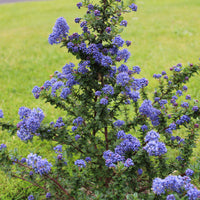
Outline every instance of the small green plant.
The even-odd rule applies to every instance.
[[[5,144],[0,145],[0,168],[10,176],[26,181],[39,188],[37,194],[30,194],[27,199],[43,199],[44,197],[54,199],[104,199],[108,200],[119,199],[191,199],[200,199],[200,192],[192,183],[194,171],[189,168],[192,154],[198,134],[200,113],[198,100],[191,100],[191,96],[186,94],[187,88],[186,84],[193,75],[200,69],[199,65],[191,64],[185,68],[180,63],[170,69],[171,73],[154,74],[153,78],[158,80],[158,84],[151,101],[146,88],[150,82],[145,78],[136,78],[141,70],[137,65],[131,69],[125,64],[131,55],[124,46],[131,46],[131,41],[125,41],[119,35],[129,23],[122,17],[125,13],[137,11],[137,6],[132,1],[112,0],[102,0],[97,4],[91,4],[90,0],[86,0],[77,4],[78,8],[86,7],[87,11],[83,18],[76,18],[75,23],[79,24],[82,29],[82,34],[76,33],[69,35],[69,26],[63,17],[58,18],[52,32],[49,37],[49,44],[55,44],[62,43],[62,47],[66,47],[69,53],[73,54],[79,62],[78,67],[69,62],[62,68],[62,72],[56,71],[53,76],[40,87],[36,85],[32,91],[36,99],[41,98],[55,107],[65,111],[66,115],[48,124],[43,124],[44,114],[40,108],[34,109],[23,107],[19,109],[20,122],[16,125],[5,122],[0,122],[1,129],[6,129],[17,135],[24,142],[32,141],[33,137],[37,137],[42,140],[55,141],[56,145],[53,149],[55,153],[54,162],[51,158],[45,159],[35,153],[30,153],[25,159],[16,152],[8,152]],[[186,133],[183,139],[178,134],[181,129]],[[0,110],[0,118],[3,118],[3,112]]]

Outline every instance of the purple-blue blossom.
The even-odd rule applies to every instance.
[[[130,5],[129,4],[129,8],[133,9],[131,10],[134,11],[136,12],[137,10],[137,5],[133,3]]]
[[[54,127],[58,127],[59,128],[66,125],[64,123],[62,117],[59,117],[54,125]]]
[[[197,107],[199,106],[193,106],[192,110],[196,112],[196,110],[197,112],[199,108]]]
[[[101,95],[101,91],[96,91],[95,94],[95,96],[100,96]]]
[[[123,125],[124,125],[125,122],[122,120],[118,120],[113,123],[115,127],[116,126],[119,127]]]
[[[33,195],[29,195],[28,198],[28,200],[34,200],[35,199]]]
[[[0,152],[3,148],[4,149],[8,147],[4,144],[1,144],[0,147]]]
[[[103,90],[104,94],[108,94],[113,95],[114,94],[114,90],[112,86],[107,84],[105,84],[103,88],[102,87],[102,92]]]
[[[131,45],[131,41],[126,41],[126,43],[127,47]]]
[[[152,130],[146,133],[148,134],[145,136],[145,142],[155,141],[159,141],[157,140],[161,137],[160,136],[156,131]]]
[[[120,155],[124,155],[126,152],[131,151],[138,151],[140,146],[140,141],[136,138],[134,137],[130,134],[126,135],[123,139],[123,140],[120,144],[116,146],[115,150],[115,154],[116,153]]]
[[[75,136],[75,140],[77,141],[81,136],[78,134]]]
[[[119,86],[120,85],[124,86],[128,84],[130,80],[130,78],[127,72],[121,72],[123,73],[119,73],[116,78],[116,82]]]
[[[63,88],[60,94],[60,97],[64,99],[66,99],[71,92],[69,88],[68,87],[64,87],[66,88]]]
[[[146,146],[142,148],[147,151],[150,157],[151,156],[160,156],[168,152],[167,151],[167,150],[164,143],[154,140],[150,141],[145,145]]]
[[[129,58],[131,54],[127,49],[122,49],[124,50],[119,50],[117,53],[116,61],[119,61],[117,62],[124,60],[124,62],[128,62],[127,61]]]
[[[4,116],[3,112],[0,108],[0,118],[3,118]]]
[[[108,100],[106,98],[102,98],[101,100],[100,98],[100,104],[105,105],[109,104],[108,103]]]
[[[119,47],[122,47],[124,43],[124,41],[119,35],[115,37],[112,41],[113,44]]]
[[[144,125],[141,126],[142,131],[145,132],[143,131],[148,130],[148,126],[144,124]]]
[[[77,160],[73,163],[76,165],[81,168],[84,167],[85,169],[86,165],[85,160],[81,159]]]
[[[192,176],[194,173],[194,171],[188,168],[185,172],[186,176]]]
[[[120,26],[125,26],[126,28],[127,24],[127,21],[126,20],[122,20],[120,24]]]
[[[133,160],[129,158],[125,161],[124,165],[125,167],[129,167],[134,165],[133,161],[131,161]]]
[[[26,161],[28,166],[32,167],[35,171],[35,172],[41,174],[39,175],[48,174],[51,170],[52,164],[47,161],[46,159],[42,159],[42,157],[37,155],[38,154],[34,154],[30,153],[27,157],[27,161]]]
[[[77,126],[82,125],[84,120],[83,119],[83,118],[79,116],[78,118],[77,116],[77,118],[73,120],[73,124],[76,124]]]
[[[121,131],[118,131],[117,135],[117,139],[125,139],[126,137],[126,135],[124,131],[123,130],[119,130]]]
[[[133,73],[135,73],[139,74],[141,71],[140,67],[138,66],[133,66]]]
[[[36,86],[35,85],[32,91],[33,94],[36,99],[38,99],[40,95],[41,90],[40,87]]]
[[[63,38],[64,38],[68,35],[70,27],[69,29],[69,27],[66,21],[63,17],[61,17],[57,19],[55,24],[53,28],[53,31],[49,36],[48,40],[51,45],[56,44],[61,42]]]
[[[58,145],[52,149],[56,152],[54,153],[61,153],[62,151],[62,145]]]
[[[52,196],[50,192],[46,193],[46,198],[51,198]]]
[[[86,157],[85,160],[87,162],[91,162],[91,158],[90,157]]]
[[[80,3],[77,3],[77,7],[80,9],[82,6],[82,2],[78,2]]]
[[[166,200],[176,200],[175,196],[172,194],[171,194],[167,196]]]
[[[152,102],[149,100],[144,100],[140,108],[139,107],[139,112],[143,115],[145,115],[150,118],[151,121],[153,126],[155,126],[159,125],[160,121],[159,123],[159,116],[161,113],[161,111],[157,109],[152,106]]]
[[[17,134],[20,139],[25,141],[31,139],[32,139],[33,135],[34,133],[35,135],[38,128],[39,128],[41,123],[44,118],[44,116],[43,111],[39,108],[31,110],[27,108],[23,107],[22,107],[19,109],[20,119],[22,119],[23,120],[19,122],[17,126],[18,128]]]

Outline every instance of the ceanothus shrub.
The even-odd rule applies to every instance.
[[[42,86],[35,86],[32,91],[35,98],[41,98],[52,105],[66,112],[66,116],[61,116],[48,124],[42,123],[45,116],[41,108],[33,109],[23,107],[19,108],[19,122],[15,126],[2,120],[0,124],[3,129],[7,129],[18,136],[22,141],[28,142],[37,137],[42,140],[53,141],[55,145],[51,150],[55,158],[54,162],[49,158],[45,158],[35,153],[31,153],[25,157],[8,152],[9,147],[4,144],[0,145],[0,155],[1,169],[10,174],[14,178],[19,178],[30,183],[38,188],[38,193],[29,195],[27,199],[99,199],[103,200],[124,199],[186,199],[193,200],[200,199],[200,191],[193,182],[194,172],[190,167],[190,160],[197,139],[200,117],[200,103],[188,94],[186,84],[193,75],[200,69],[199,65],[191,64],[185,68],[180,63],[170,68],[170,72],[161,72],[152,76],[158,81],[158,85],[151,99],[146,87],[152,82],[146,79],[137,77],[141,70],[140,66],[127,66],[126,63],[131,55],[127,48],[131,45],[131,41],[123,39],[119,34],[130,24],[124,19],[123,14],[137,11],[137,5],[131,1],[115,0],[99,0],[99,4],[94,4],[89,0],[84,0],[76,5],[78,9],[86,8],[86,14],[82,17],[77,17],[74,22],[81,26],[81,33],[70,33],[70,28],[63,17],[58,18],[48,39],[50,45],[61,44],[80,62],[76,67],[71,61],[64,65],[61,70],[55,71],[50,80],[46,80]],[[0,110],[0,118],[4,118],[2,110]],[[181,129],[184,134],[180,136]]]

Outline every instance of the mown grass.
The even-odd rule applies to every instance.
[[[75,5],[80,0],[70,0],[66,1],[62,0],[52,1],[29,2],[6,4],[0,5],[0,42],[1,46],[0,57],[0,109],[3,109],[5,118],[17,124],[18,118],[18,108],[24,106],[32,108],[37,107],[41,107],[44,111],[46,115],[46,122],[55,119],[59,116],[61,111],[57,111],[48,105],[44,105],[41,100],[35,100],[31,92],[32,88],[36,85],[40,86],[56,70],[60,70],[65,63],[70,62],[78,63],[64,48],[60,49],[59,46],[52,46],[48,44],[47,39],[57,18],[61,16],[65,17],[71,29],[71,33],[80,30],[77,24],[74,23],[74,18],[80,16],[84,13],[84,9],[78,10]],[[128,62],[129,66],[138,65],[143,69],[141,75],[150,79],[154,73],[159,73],[163,70],[167,70],[172,66],[178,63],[188,64],[188,62],[197,63],[200,56],[200,34],[200,22],[199,18],[200,8],[200,0],[141,0],[137,0],[138,12],[127,15],[128,26],[122,35],[124,39],[134,41],[130,49],[132,56]],[[23,144],[16,136],[10,137],[7,132],[0,132],[0,143],[5,143],[9,149],[18,148],[20,154],[26,156],[30,150],[40,152],[42,156],[48,155],[51,148],[51,143],[34,141],[34,143]],[[22,188],[29,186],[18,180],[10,180],[1,172],[0,177],[1,181],[0,186],[0,199],[10,199],[14,198],[17,193],[23,193]],[[187,93],[192,95],[195,99],[200,99],[200,76],[195,76],[188,85],[189,89]],[[148,89],[152,91],[157,82],[153,80]],[[195,152],[195,157],[200,157],[199,146]],[[47,147],[43,148],[44,144]]]

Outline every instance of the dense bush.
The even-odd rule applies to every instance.
[[[32,141],[33,137],[37,137],[43,140],[55,141],[55,147],[51,150],[55,152],[55,161],[51,162],[39,155],[31,153],[24,158],[16,152],[8,152],[6,145],[1,143],[0,150],[0,168],[13,178],[19,178],[30,183],[38,188],[38,193],[29,195],[28,199],[43,199],[44,197],[54,199],[165,199],[169,200],[178,199],[200,199],[200,191],[192,184],[194,171],[190,168],[190,161],[198,134],[200,110],[198,100],[191,100],[191,96],[186,94],[187,88],[186,83],[200,69],[198,65],[191,64],[185,68],[180,63],[171,68],[169,73],[154,74],[153,78],[158,79],[158,86],[153,94],[148,94],[146,87],[150,84],[146,78],[136,78],[141,70],[139,66],[134,66],[130,69],[126,64],[130,56],[129,51],[122,46],[131,46],[131,41],[125,41],[119,35],[128,24],[122,15],[132,11],[137,11],[137,6],[133,2],[117,0],[102,0],[97,4],[91,4],[90,0],[86,0],[76,5],[80,10],[83,6],[88,9],[83,18],[76,18],[74,22],[79,24],[82,29],[82,34],[75,33],[69,35],[69,26],[63,17],[58,18],[49,39],[51,45],[60,43],[80,61],[77,67],[72,63],[68,63],[62,68],[62,72],[56,71],[53,76],[40,87],[36,85],[32,91],[35,98],[43,98],[48,103],[65,111],[66,115],[48,124],[41,123],[45,117],[41,108],[33,109],[23,107],[19,109],[20,122],[16,125],[1,121],[0,124],[3,129],[7,129],[18,136],[24,142]],[[3,118],[3,113],[0,109],[0,117]]]

